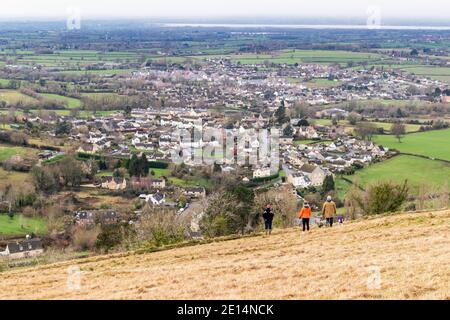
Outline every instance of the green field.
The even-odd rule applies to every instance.
[[[296,140],[295,139],[294,144],[299,145],[306,145],[313,144],[318,142],[320,141],[314,140]]]
[[[169,177],[170,177],[171,172],[170,169],[152,168],[150,168],[150,172],[153,172],[154,174],[153,178],[154,177],[158,179],[162,177],[162,176]]]
[[[412,156],[401,155],[380,163],[374,164],[366,168],[359,171],[354,175],[345,177],[364,187],[371,183],[382,181],[392,181],[399,183],[407,179],[412,193],[417,195],[419,186],[424,183],[430,186],[437,187],[442,187],[446,185],[450,186],[450,165],[442,162],[430,160]],[[336,180],[336,189],[339,197],[343,199],[350,188],[350,184],[338,177]]]
[[[405,129],[407,133],[419,132],[421,125],[415,124],[405,124]],[[371,122],[375,124],[377,128],[382,128],[386,131],[390,131],[393,124],[392,123],[380,122]]]
[[[79,99],[68,97],[63,96],[56,94],[41,93],[40,95],[49,99],[65,102],[66,103],[68,108],[81,108],[81,102]]]
[[[337,87],[342,85],[343,84],[339,81],[335,81],[322,78],[319,78],[313,79],[309,81],[303,81],[302,79],[294,78],[287,78],[287,82],[294,84],[300,84],[310,88],[322,88]]]
[[[67,50],[65,51],[56,51],[51,54],[41,54],[28,51],[23,53],[17,60],[22,64],[37,64],[42,66],[45,68],[56,68],[68,70],[84,70],[86,66],[102,62],[106,63],[105,67],[110,67],[112,63],[118,63],[137,62],[138,54],[134,52],[104,52],[88,50]],[[97,70],[93,70],[92,73],[96,73]],[[77,71],[73,71],[72,73],[77,73]]]
[[[171,174],[171,170],[169,169],[163,169],[151,168],[150,171],[152,171],[156,174],[152,177],[158,178],[162,178],[160,177],[165,176],[169,181],[171,183],[174,185],[181,187],[190,187],[201,186],[206,187],[209,185],[209,181],[206,179],[197,177],[193,177],[193,179],[187,180],[180,179],[176,177],[172,177]]]
[[[392,127],[392,123],[381,122],[377,122],[371,121],[377,128],[382,128],[386,131],[390,131],[391,127]],[[407,133],[409,133],[418,132],[421,126],[422,125],[412,124],[405,124],[405,129]],[[331,126],[332,124],[332,120],[330,119],[313,119],[314,123],[325,126]],[[339,120],[338,124],[345,127],[352,128],[354,127],[346,120]]]
[[[406,67],[402,67],[401,69],[408,72],[413,73],[417,75],[428,77],[435,80],[438,80],[450,83],[450,67],[446,67],[424,66],[408,66]]]
[[[20,155],[24,157],[32,157],[36,156],[37,152],[38,151],[30,148],[2,145],[0,143],[0,161],[4,161],[9,159],[13,156],[16,155]]]
[[[24,236],[28,234],[34,233],[37,235],[45,235],[47,232],[47,224],[45,220],[41,218],[28,218],[21,215],[15,215],[12,220],[8,215],[4,214],[0,214],[0,235],[5,236]]]
[[[132,71],[136,71],[133,69],[108,69],[104,70],[71,70],[61,71],[57,73],[63,74],[67,74],[82,75],[86,74],[95,75],[100,75],[98,76],[105,75],[118,75],[131,73]]]
[[[4,101],[9,104],[14,104],[19,102],[28,103],[35,103],[38,101],[37,100],[33,98],[23,94],[18,91],[14,90],[0,90],[0,101]]]
[[[0,188],[9,184],[30,184],[31,176],[27,173],[11,171],[6,171],[2,168],[0,168]]]
[[[402,139],[400,143],[398,141],[394,136],[387,135],[377,136],[373,139],[376,143],[392,149],[395,149],[401,152],[426,156],[450,161],[450,128],[445,130],[438,130],[418,133],[408,134]]]
[[[80,118],[86,118],[90,117],[94,115],[94,112],[92,111],[80,110],[77,117]],[[57,115],[62,116],[68,116],[71,114],[71,110],[45,110],[43,111],[55,112]],[[112,110],[110,111],[98,111],[97,110],[96,115],[101,116],[109,116],[115,113],[121,111],[116,111]],[[34,113],[38,113],[40,111],[38,110],[30,110]]]
[[[198,59],[217,58],[224,57],[229,58],[242,64],[262,64],[266,62],[277,64],[314,63],[328,64],[335,63],[345,64],[349,62],[356,63],[366,61],[373,63],[380,60],[386,56],[375,53],[370,53],[346,51],[318,50],[283,50],[270,54],[248,54],[220,55],[198,56],[193,58]]]

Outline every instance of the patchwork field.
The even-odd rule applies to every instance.
[[[81,75],[85,74],[100,75],[118,75],[131,73],[132,71],[136,71],[133,69],[108,69],[104,70],[67,70],[58,72],[58,73],[63,74],[68,74]]]
[[[44,109],[43,111],[53,112],[58,115],[61,116],[68,116],[70,115],[72,111],[68,109],[48,110]],[[86,118],[91,116],[95,113],[93,111],[81,110],[78,113],[78,117],[81,118]],[[109,116],[116,112],[121,112],[117,110],[112,110],[110,111],[97,111],[96,114],[102,116]],[[32,113],[36,114],[40,111],[35,109],[34,109],[29,111]],[[0,115],[3,111],[3,113],[7,113],[7,110],[1,110],[0,111]],[[16,114],[22,114],[22,112],[16,110]]]
[[[450,128],[445,130],[437,130],[410,134],[406,135],[400,142],[393,136],[388,135],[376,136],[373,140],[378,144],[380,144],[389,148],[398,150],[401,152],[426,156],[450,161]]]
[[[89,65],[101,62],[110,63],[115,63],[136,62],[138,55],[134,52],[105,52],[86,50],[67,50],[63,51],[56,51],[51,54],[41,54],[28,51],[23,53],[18,59],[19,62],[23,64],[37,64],[47,68],[54,68],[75,69],[79,68],[83,69]]]
[[[260,236],[187,247],[152,253],[135,254],[128,253],[82,259],[0,273],[0,299],[140,299],[144,300],[167,299],[401,299],[450,299],[450,270],[448,266],[450,255],[448,244],[450,232],[450,210],[441,212],[405,214],[375,218],[346,223],[342,226],[330,229],[313,227],[310,234],[301,234],[300,229],[276,230],[270,239]],[[80,267],[80,289],[74,289],[68,286],[69,267]]]
[[[204,59],[211,58],[226,57],[239,62],[242,64],[262,64],[266,62],[278,64],[313,63],[321,63],[326,64],[337,63],[346,64],[350,62],[356,63],[364,61],[375,62],[385,57],[384,55],[373,53],[356,52],[346,51],[310,50],[284,50],[270,54],[251,54],[229,55],[215,55],[195,57],[197,59]]]

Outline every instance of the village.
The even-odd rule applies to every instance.
[[[185,235],[191,238],[202,238],[206,232],[201,227],[204,215],[214,195],[231,186],[241,186],[255,194],[277,192],[287,193],[296,204],[309,199],[316,211],[325,196],[333,195],[342,214],[349,187],[364,189],[351,179],[355,173],[393,158],[402,153],[372,138],[377,135],[395,137],[400,141],[407,133],[432,131],[449,128],[445,120],[449,113],[450,89],[446,80],[410,72],[404,67],[411,64],[447,68],[446,52],[409,50],[405,51],[371,49],[342,51],[324,50],[311,51],[292,49],[205,56],[201,51],[189,54],[157,52],[157,58],[140,61],[98,62],[86,65],[86,74],[62,75],[63,65],[48,67],[37,62],[32,65],[7,61],[0,71],[11,80],[0,85],[37,102],[22,100],[14,103],[3,101],[0,119],[4,129],[0,135],[1,141],[6,144],[37,151],[37,160],[18,153],[0,161],[6,172],[19,172],[32,176],[33,187],[52,201],[69,198],[71,206],[59,213],[59,231],[51,241],[65,247],[79,233],[125,225],[139,228],[147,211],[174,213],[188,225]],[[30,239],[12,239],[2,256],[19,257],[42,253],[42,243],[35,244],[36,235],[30,234]],[[32,76],[39,80],[39,86],[29,83],[30,88],[20,88],[20,78]],[[4,196],[2,209],[12,213],[12,202]],[[329,55],[329,62],[307,62],[315,57],[320,60],[322,55]],[[70,106],[54,97],[75,103],[78,107]],[[346,184],[339,191],[335,185],[339,181]],[[306,61],[296,63],[297,54]],[[400,133],[394,134],[395,125],[400,126]],[[275,146],[269,146],[275,136]],[[262,139],[265,133],[270,141]],[[438,41],[439,37],[425,40]]]

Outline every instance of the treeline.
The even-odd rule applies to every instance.
[[[59,191],[65,188],[76,188],[80,186],[83,181],[89,181],[93,179],[98,170],[98,166],[95,160],[89,160],[86,162],[81,162],[69,155],[65,156],[59,161],[42,166],[35,166],[31,172],[32,180],[35,187],[36,191],[45,193],[46,194],[51,194]]]
[[[385,104],[378,102],[365,102],[352,101],[340,104],[337,106],[351,112],[355,112],[367,118],[387,118],[396,119],[407,118],[413,116],[427,116],[440,117],[447,114],[450,114],[450,104],[422,102],[412,102],[404,105],[390,104]]]
[[[23,132],[19,131],[10,131],[0,130],[0,142],[1,142],[14,145],[26,147],[43,150],[60,151],[61,151],[61,148],[53,146],[47,145],[40,145],[34,144],[29,142],[29,136]]]

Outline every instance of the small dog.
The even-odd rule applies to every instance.
[[[324,226],[325,226],[326,222],[323,220],[319,220],[317,223],[318,227],[321,228]]]

